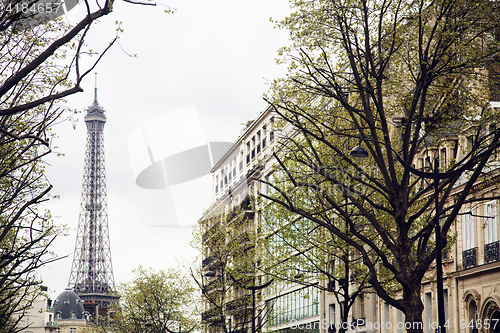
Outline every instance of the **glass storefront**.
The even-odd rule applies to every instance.
[[[268,311],[268,319],[267,326],[275,326],[293,321],[298,321],[307,318],[319,315],[319,308],[318,289],[312,285],[280,296],[267,301],[266,304]],[[285,333],[295,333],[286,331]]]

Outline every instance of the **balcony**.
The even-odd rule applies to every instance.
[[[215,279],[202,288],[202,293],[204,294],[208,293],[213,290],[216,289],[220,289],[222,283],[219,279]]]
[[[234,330],[233,331],[232,333],[247,333],[247,328],[243,328]]]
[[[217,224],[207,230],[202,236],[202,241],[205,242],[211,238],[216,234],[218,233],[219,229],[219,225]]]
[[[202,313],[202,321],[207,321],[216,322],[220,321],[222,317],[220,308],[214,308],[212,309],[211,309]]]
[[[251,295],[245,295],[243,296],[235,299],[227,303],[226,304],[226,310],[230,312],[232,312],[244,309],[244,308],[251,307]]]
[[[58,326],[58,322],[52,321],[47,321],[45,325],[47,327],[52,327],[57,328]]]
[[[477,254],[477,248],[473,248],[463,251],[462,256],[463,265],[463,269],[466,269],[474,267],[477,265],[477,257],[476,252]]]
[[[252,202],[251,198],[248,196],[241,202],[240,207],[245,213],[248,217],[249,216],[254,214],[254,212],[252,209],[252,205],[251,207]]]
[[[365,326],[366,318],[362,317],[364,318],[360,318],[354,319],[351,321],[351,329],[355,330],[359,328],[357,327],[361,327]]]
[[[486,244],[484,246],[484,257],[485,263],[489,263],[499,261],[499,242],[497,241],[492,243]]]
[[[209,256],[211,257],[208,257],[202,260],[202,266],[205,267],[210,265],[216,261],[215,257]]]
[[[234,249],[238,249],[240,250],[248,247],[249,246],[245,247],[245,245],[252,245],[254,244],[252,240],[253,236],[247,231],[243,231],[235,237],[234,238],[229,244],[230,248]]]

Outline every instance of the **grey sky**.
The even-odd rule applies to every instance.
[[[123,34],[119,42],[97,67],[99,104],[106,109],[107,122],[104,130],[106,157],[109,227],[115,282],[125,282],[132,278],[131,270],[140,264],[157,270],[177,266],[179,258],[188,263],[196,253],[190,246],[191,228],[175,228],[151,227],[157,225],[167,225],[171,214],[167,191],[142,189],[136,186],[129,156],[129,135],[140,125],[169,111],[191,105],[196,106],[207,141],[234,141],[240,133],[241,124],[256,117],[266,106],[262,98],[268,80],[284,75],[286,68],[274,64],[278,48],[287,44],[288,32],[274,29],[268,18],[283,18],[289,11],[288,0],[262,0],[250,2],[223,0],[185,0],[181,1],[168,1],[168,5],[177,9],[175,14],[165,14],[162,7],[143,7],[117,2],[114,13],[100,21],[88,40],[89,47],[98,50],[107,44],[113,35],[115,20],[122,21]],[[86,132],[83,120],[83,111],[93,100],[94,78],[92,74],[84,82],[85,92],[69,98],[67,105],[81,111],[75,131],[69,122],[59,124],[54,128],[60,137],[52,143],[65,157],[50,157],[47,175],[54,187],[52,194],[62,197],[47,204],[54,215],[59,216],[56,221],[68,226],[70,235],[56,239],[53,249],[58,255],[67,257],[41,270],[40,274],[55,296],[64,290],[69,277],[78,221]],[[77,13],[78,5],[67,17],[71,20]],[[177,128],[181,133],[191,131],[187,128]],[[137,58],[128,57],[125,52],[132,54],[137,53]],[[174,207],[180,211],[191,207]]]

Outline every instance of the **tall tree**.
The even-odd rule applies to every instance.
[[[79,4],[87,10],[73,27],[59,17],[63,12],[61,4],[29,1],[14,0],[3,2],[0,17],[0,327],[2,332],[15,332],[22,329],[23,315],[37,295],[30,292],[40,288],[29,288],[40,283],[35,274],[36,269],[54,259],[49,250],[49,246],[61,229],[53,224],[51,214],[39,205],[49,199],[49,193],[52,187],[44,175],[43,158],[52,151],[51,139],[55,136],[51,126],[56,122],[72,117],[73,111],[55,104],[70,95],[82,91],[81,84],[83,79],[95,66],[117,39],[119,35],[111,36],[109,45],[101,52],[91,51],[86,43],[86,36],[96,21],[104,17],[113,10],[114,0],[106,0],[94,2],[86,1]],[[117,34],[122,31],[118,25]],[[153,4],[146,1],[142,4]]]
[[[499,145],[500,131],[491,125],[498,122],[499,113],[488,103],[498,90],[495,81],[500,49],[500,26],[498,2],[492,1],[439,0],[393,1],[303,1],[291,1],[295,12],[277,25],[290,31],[291,46],[281,49],[282,61],[290,64],[289,76],[275,81],[267,98],[283,121],[283,135],[281,152],[275,154],[278,166],[288,181],[272,184],[276,195],[261,194],[296,215],[313,222],[358,251],[369,273],[369,282],[384,301],[402,311],[408,323],[421,323],[423,307],[420,294],[422,278],[435,258],[433,183],[410,174],[398,161],[396,154],[409,166],[424,151],[433,159],[441,146],[452,145],[456,153],[441,166],[441,172],[467,167],[467,175],[448,178],[439,183],[439,209],[442,213],[440,239],[443,245],[450,245],[448,233],[452,224],[460,214],[462,205],[498,198],[494,192],[487,198],[472,198],[470,194],[474,185],[484,180],[488,161]],[[360,144],[370,153],[364,163],[351,159],[350,150]],[[423,332],[419,326],[413,326],[407,332]],[[386,276],[392,283],[384,283]],[[460,191],[453,191],[460,184]],[[339,228],[346,223],[348,228]]]
[[[265,274],[279,281],[283,281],[293,286],[298,285],[311,286],[328,293],[333,294],[339,306],[340,322],[335,322],[336,318],[330,318],[330,325],[336,324],[336,328],[339,333],[346,332],[350,327],[348,317],[357,298],[366,294],[373,293],[373,289],[368,282],[369,272],[363,264],[362,257],[354,248],[323,228],[318,228],[317,224],[294,213],[289,211],[280,205],[266,204],[263,213],[265,223],[263,229],[267,230],[268,235],[263,242],[265,253],[262,257],[262,268]],[[334,224],[345,233],[349,235],[348,225],[339,217]],[[278,176],[277,171],[272,180],[274,184],[287,182],[287,175]],[[307,201],[309,205],[313,204],[309,195],[302,195],[297,197],[302,201]],[[353,213],[351,207],[349,214]]]
[[[200,227],[193,232],[193,246],[197,247],[203,255],[202,266],[197,270],[192,272],[192,276],[201,290],[205,308],[202,314],[202,324],[206,327],[214,327],[217,331],[225,333],[261,332],[268,321],[268,310],[261,302],[263,289],[270,285],[274,280],[265,280],[261,269],[258,242],[257,225],[254,219],[254,213],[250,207],[251,200],[248,196],[242,203],[226,211],[223,202],[215,202],[204,214],[200,222]]]

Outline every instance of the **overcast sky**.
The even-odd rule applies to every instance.
[[[189,106],[195,106],[206,141],[234,141],[240,133],[242,123],[255,118],[266,106],[262,96],[270,79],[285,75],[286,69],[275,64],[278,49],[288,43],[288,32],[273,28],[269,18],[282,19],[289,13],[288,0],[235,1],[231,0],[161,0],[178,11],[173,14],[165,14],[162,7],[141,7],[118,1],[112,14],[102,19],[88,38],[88,46],[97,50],[107,44],[113,35],[115,20],[122,21],[123,34],[118,45],[111,50],[97,67],[98,77],[98,102],[106,110],[107,122],[104,130],[109,228],[115,283],[130,281],[133,276],[132,269],[140,265],[158,270],[178,266],[180,262],[189,264],[197,252],[190,246],[192,227],[167,227],[171,222],[171,201],[167,190],[142,189],[136,185],[131,160],[129,139],[135,130],[170,111]],[[52,194],[61,196],[59,200],[52,200],[46,205],[57,218],[56,223],[68,225],[69,235],[58,237],[52,249],[57,255],[67,257],[42,269],[39,273],[55,298],[67,286],[76,238],[83,172],[86,132],[83,120],[84,108],[92,104],[94,91],[94,78],[92,74],[83,83],[84,92],[69,98],[67,105],[81,111],[75,130],[69,122],[63,122],[54,127],[59,137],[52,143],[64,157],[49,157],[48,178],[54,187]],[[180,140],[193,129],[184,124],[173,126],[167,123],[164,130],[169,133],[179,133]],[[176,205],[177,212],[191,209],[189,205],[182,206]],[[209,202],[211,193],[200,194]],[[137,54],[137,58],[130,58],[126,53]],[[78,6],[67,15],[70,21],[72,12],[77,10]]]

